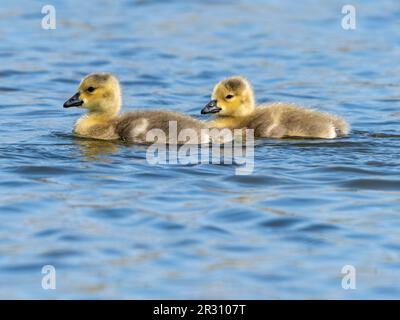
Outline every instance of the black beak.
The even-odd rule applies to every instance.
[[[212,100],[201,110],[201,114],[216,113],[217,113],[222,110],[221,108],[217,106],[217,100]]]
[[[80,99],[80,95],[79,92],[78,92],[65,102],[63,106],[64,108],[75,107],[81,106],[83,103],[84,102]]]

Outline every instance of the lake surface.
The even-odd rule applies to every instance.
[[[44,299],[95,298],[151,299],[163,298],[307,299],[391,299],[400,298],[400,1],[351,1],[357,11],[357,30],[344,30],[341,25],[342,1],[151,1],[51,1],[56,8],[57,26],[55,30],[42,30],[42,2],[2,0],[0,14],[0,298],[37,298]],[[94,71],[113,72],[119,76],[123,87],[124,110],[162,108],[183,112],[207,120],[199,111],[208,102],[213,85],[226,76],[242,74],[252,81],[259,102],[285,101],[295,103],[342,115],[352,124],[352,132],[348,137],[335,140],[257,140],[255,148],[255,167],[252,175],[235,175],[236,165],[197,164],[193,165],[150,165],[146,159],[146,147],[76,138],[70,132],[82,110],[62,108],[63,102],[73,94],[83,76]],[[44,290],[41,285],[43,265],[52,265],[56,270],[56,290]],[[356,290],[343,290],[341,270],[346,264],[356,268]]]

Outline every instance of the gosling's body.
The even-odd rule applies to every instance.
[[[192,131],[195,137],[200,137],[198,143],[209,143],[209,135],[201,130],[206,129],[207,125],[203,122],[186,115],[175,112],[162,110],[157,110],[155,111],[135,111],[127,112],[118,119],[116,126],[116,133],[124,140],[139,143],[153,142],[153,138],[146,139],[146,135],[153,129],[160,130],[166,134],[164,135],[158,135],[156,143],[184,144],[187,140],[185,134],[186,129]],[[153,134],[157,134],[156,130]]]
[[[208,123],[209,127],[237,129],[242,128],[254,129],[254,133],[255,137],[280,138],[289,137],[318,138],[331,139],[348,134],[349,127],[345,120],[339,117],[329,114],[297,106],[292,104],[278,103],[266,104],[255,107],[253,91],[249,82],[245,79],[241,77],[232,77],[218,83],[214,89],[212,96],[212,100],[202,111],[202,113],[216,113],[216,117]]]
[[[200,137],[200,143],[207,143],[209,139],[207,135],[200,131],[208,127],[202,122],[185,115],[175,112],[160,110],[158,111],[131,111],[110,119],[91,115],[85,115],[78,120],[74,127],[74,132],[77,136],[105,140],[121,140],[129,142],[142,144],[152,142],[177,144],[186,142],[183,132],[184,129],[194,130],[196,136]],[[161,130],[165,135],[159,134],[156,142],[148,134],[152,129]],[[176,136],[174,129],[176,123]],[[158,132],[154,131],[155,135]],[[178,136],[181,132],[181,137]]]
[[[87,114],[78,119],[74,127],[74,134],[83,137],[105,140],[122,140],[135,143],[169,143],[174,144],[187,142],[187,138],[184,129],[190,129],[192,134],[197,138],[197,143],[209,143],[209,138],[206,132],[201,130],[207,128],[207,125],[203,122],[188,116],[175,112],[162,110],[146,111],[133,111],[122,114],[119,114],[121,106],[121,92],[118,80],[112,74],[90,74],[82,80],[77,93],[64,104],[65,108],[76,106],[88,109]]]
[[[348,125],[344,120],[336,116],[290,104],[278,103],[258,106],[250,115],[233,117],[229,116],[220,116],[208,123],[209,127],[237,129],[242,128],[254,129],[254,137],[264,137],[275,138],[294,137],[317,138],[331,139],[340,136],[345,136],[348,132]]]

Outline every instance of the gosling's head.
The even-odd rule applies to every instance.
[[[214,88],[212,95],[212,99],[201,111],[202,114],[215,113],[222,116],[245,116],[251,114],[254,109],[254,99],[253,90],[248,80],[239,76],[234,76],[220,81]]]
[[[107,73],[94,73],[85,77],[81,82],[78,89],[78,92],[64,103],[64,108],[75,107],[79,107],[87,109],[91,113],[105,114],[110,116],[115,115],[119,112],[121,104],[121,92],[119,82],[117,78],[111,74]]]

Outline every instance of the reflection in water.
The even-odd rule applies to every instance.
[[[79,146],[79,148],[82,154],[87,161],[95,161],[110,162],[111,160],[104,155],[109,155],[118,152],[120,146],[120,142],[116,141],[110,141],[100,140],[81,138],[74,139],[74,143]]]

